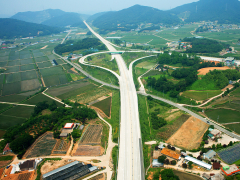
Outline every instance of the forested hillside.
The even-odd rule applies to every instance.
[[[165,11],[162,11],[151,7],[136,5],[135,6],[115,12],[110,12],[106,13],[101,16],[100,16],[93,21],[93,25],[101,29],[112,31],[115,30],[119,30],[126,31],[137,28],[139,24],[144,23],[152,23],[156,24],[160,23],[167,24],[178,24],[180,21],[178,17],[171,14]]]
[[[0,38],[3,39],[9,39],[19,37],[39,36],[54,34],[59,33],[64,30],[61,28],[57,28],[44,25],[26,22],[14,19],[6,18],[0,18],[0,28],[1,26],[0,33]]]
[[[240,2],[237,0],[200,0],[200,1],[187,4],[177,7],[171,10],[168,11],[171,13],[175,13],[173,14],[179,15],[186,12],[190,13],[189,17],[185,20],[185,22],[189,22],[208,21],[218,21],[218,23],[240,23],[240,18],[239,20],[240,13],[239,8],[240,10]]]

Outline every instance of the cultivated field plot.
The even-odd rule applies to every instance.
[[[221,90],[217,90],[201,91],[193,91],[189,90],[191,91],[184,91],[182,94],[182,96],[186,96],[185,97],[199,101],[202,101],[213,97],[218,95],[222,93],[222,91]]]
[[[19,59],[19,55],[10,55],[9,57],[9,61],[19,60],[17,59]]]
[[[44,81],[46,86],[49,87],[61,84],[65,84],[69,82],[68,81],[65,74],[60,74],[62,75],[55,75],[44,77]]]
[[[57,140],[57,142],[53,150],[52,154],[66,154],[69,148],[70,144],[70,143],[66,141],[68,140],[59,139],[61,140]]]
[[[240,160],[240,143],[239,143],[237,144],[236,144],[231,147],[229,147],[220,151],[217,153],[223,161],[224,161],[228,164],[232,164],[237,161]]]
[[[231,69],[227,66],[223,67],[211,67],[199,69],[198,72],[199,72],[198,75],[205,75],[210,71],[212,71],[216,69],[217,70],[224,70]]]
[[[48,57],[47,56],[44,56],[40,57],[34,58],[36,62],[40,62],[49,61]]]
[[[21,91],[24,91],[22,92],[27,91],[34,90],[40,88],[41,85],[38,79],[31,79],[33,80],[29,80],[21,81]]]
[[[7,56],[0,56],[0,60],[1,62],[4,61],[8,61],[9,57]]]
[[[6,61],[0,61],[0,67],[4,67],[7,66],[8,62]]]
[[[20,65],[21,61],[20,63],[20,60],[17,60],[13,61],[9,61],[7,66],[13,66]]]
[[[0,168],[6,166],[12,162],[12,160],[9,160],[5,161],[0,161]],[[1,173],[0,175],[1,177]]]
[[[28,65],[24,65],[20,66],[20,71],[24,71],[31,70],[35,69],[35,68],[34,64],[26,64]]]
[[[202,137],[208,128],[208,125],[200,120],[196,118],[192,117],[190,117],[181,127],[176,133],[167,140],[167,143],[169,143],[172,145],[184,148],[185,149],[194,149],[198,148],[202,140]]]
[[[21,81],[21,77],[20,73],[14,73],[10,74],[6,74],[5,78],[6,76],[6,83],[11,83]]]
[[[64,74],[64,72],[62,68],[63,67],[57,66],[54,67],[42,69],[40,69],[40,71],[43,77],[55,75],[59,75]]]
[[[52,103],[53,99],[50,98],[42,94],[39,94],[35,96],[28,100],[23,103],[27,104],[36,105],[38,103],[43,101],[47,101],[49,104]],[[63,106],[62,104],[56,101],[56,103],[58,107]]]
[[[84,81],[68,84],[69,85],[64,85],[62,86],[49,88],[47,91],[47,93],[55,97],[59,97],[58,96],[62,95],[63,98],[64,96],[64,99],[67,97],[71,96],[71,93],[76,90],[78,90],[85,86],[90,85],[91,84],[87,81],[83,80]],[[76,93],[72,94],[75,95],[75,94]]]
[[[97,146],[83,145],[78,145],[77,149],[76,149],[75,153],[72,154],[75,156],[100,156],[101,154],[101,148],[102,148],[101,146]]]
[[[21,82],[15,82],[13,83],[3,84],[2,96],[3,94],[4,96],[7,95],[15,94],[21,92]]]
[[[24,80],[37,79],[38,78],[37,73],[35,70],[31,70],[33,71],[29,71],[21,72],[21,80],[24,81]]]
[[[53,65],[48,61],[44,62],[39,63],[41,62],[37,63],[37,64],[39,68],[51,67]]]
[[[151,62],[145,61],[146,62],[142,62],[136,65],[136,67],[147,69],[150,69],[155,65],[157,64],[155,62]]]
[[[5,102],[18,102],[22,101],[26,99],[26,96],[20,95],[11,95],[9,96],[0,96],[0,101]]]
[[[101,143],[101,138],[103,127],[102,125],[89,125],[82,136],[79,142],[79,145],[97,145]]]
[[[34,143],[29,149],[24,156],[24,157],[29,158],[43,156],[47,156],[51,155],[53,149],[56,144],[57,140],[56,141],[53,137],[53,133],[51,132],[46,132],[46,133],[37,139]]]
[[[20,70],[20,66],[13,66],[5,68],[8,69],[4,72],[7,73],[11,73],[18,72]]]
[[[14,116],[24,118],[29,118],[33,112],[34,111],[34,107],[22,106],[16,106],[7,111],[1,114],[4,115],[11,117]]]
[[[0,115],[0,125],[1,129],[8,129],[10,127],[17,125],[19,125],[26,121],[26,118],[22,118],[13,116]]]
[[[21,59],[23,60],[19,60],[21,61],[21,65],[33,64],[33,62],[34,64],[33,59]]]
[[[32,50],[33,56],[36,57],[44,56],[44,52],[43,54],[40,50]]]

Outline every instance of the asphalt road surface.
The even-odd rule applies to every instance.
[[[139,180],[144,179],[142,166],[143,168],[142,155],[141,137],[140,126],[138,108],[138,102],[137,95],[135,87],[133,80],[132,75],[128,69],[121,55],[117,53],[116,55],[112,55],[115,59],[118,65],[120,73],[119,82],[120,86],[121,104],[121,113],[120,130],[119,151],[118,166],[117,179],[122,180]],[[84,22],[91,32],[104,43],[111,52],[117,52],[116,50],[109,42],[93,31],[91,27],[85,22]]]

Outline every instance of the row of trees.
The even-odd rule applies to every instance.
[[[79,41],[68,40],[65,44],[61,44],[57,45],[54,49],[57,54],[61,54],[67,52],[72,52],[77,50],[88,49],[92,48],[100,50],[106,50],[106,46],[100,42],[101,41],[96,38],[84,38],[86,39],[78,40]]]

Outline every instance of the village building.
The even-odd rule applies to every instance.
[[[213,140],[217,138],[220,138],[221,136],[221,131],[217,130],[218,129],[214,129],[211,131],[210,132],[208,135],[209,138]]]
[[[206,163],[197,159],[190,156],[186,156],[185,159],[185,160],[189,162],[190,161],[199,166],[204,168],[208,170],[211,170],[212,169],[212,165]]]
[[[214,170],[219,170],[221,168],[221,164],[218,162],[213,162],[212,166],[213,164],[213,167]]]
[[[203,173],[202,176],[204,179],[209,180],[211,179],[211,176],[209,174]]]
[[[235,164],[230,166],[225,166],[221,168],[222,172],[223,175],[230,176],[240,173],[240,170]]]
[[[10,147],[10,144],[8,142],[3,150],[3,155],[9,152],[13,152],[12,151]]]
[[[68,135],[68,134],[72,133],[73,129],[75,124],[73,123],[66,123],[64,127],[61,132],[60,137],[67,137]]]
[[[216,152],[212,150],[207,151],[209,152],[203,154],[203,158],[209,160],[211,160],[215,155],[216,157]]]
[[[218,173],[218,174],[213,175],[211,178],[211,180],[225,180],[224,176],[223,175]]]
[[[166,148],[163,148],[161,152],[161,154],[162,154],[175,160],[180,160],[181,159],[181,155],[174,151]]]
[[[21,164],[19,166],[20,170],[23,171],[30,170],[34,170],[36,165],[36,164],[35,160],[28,160],[26,161],[25,161]]]

